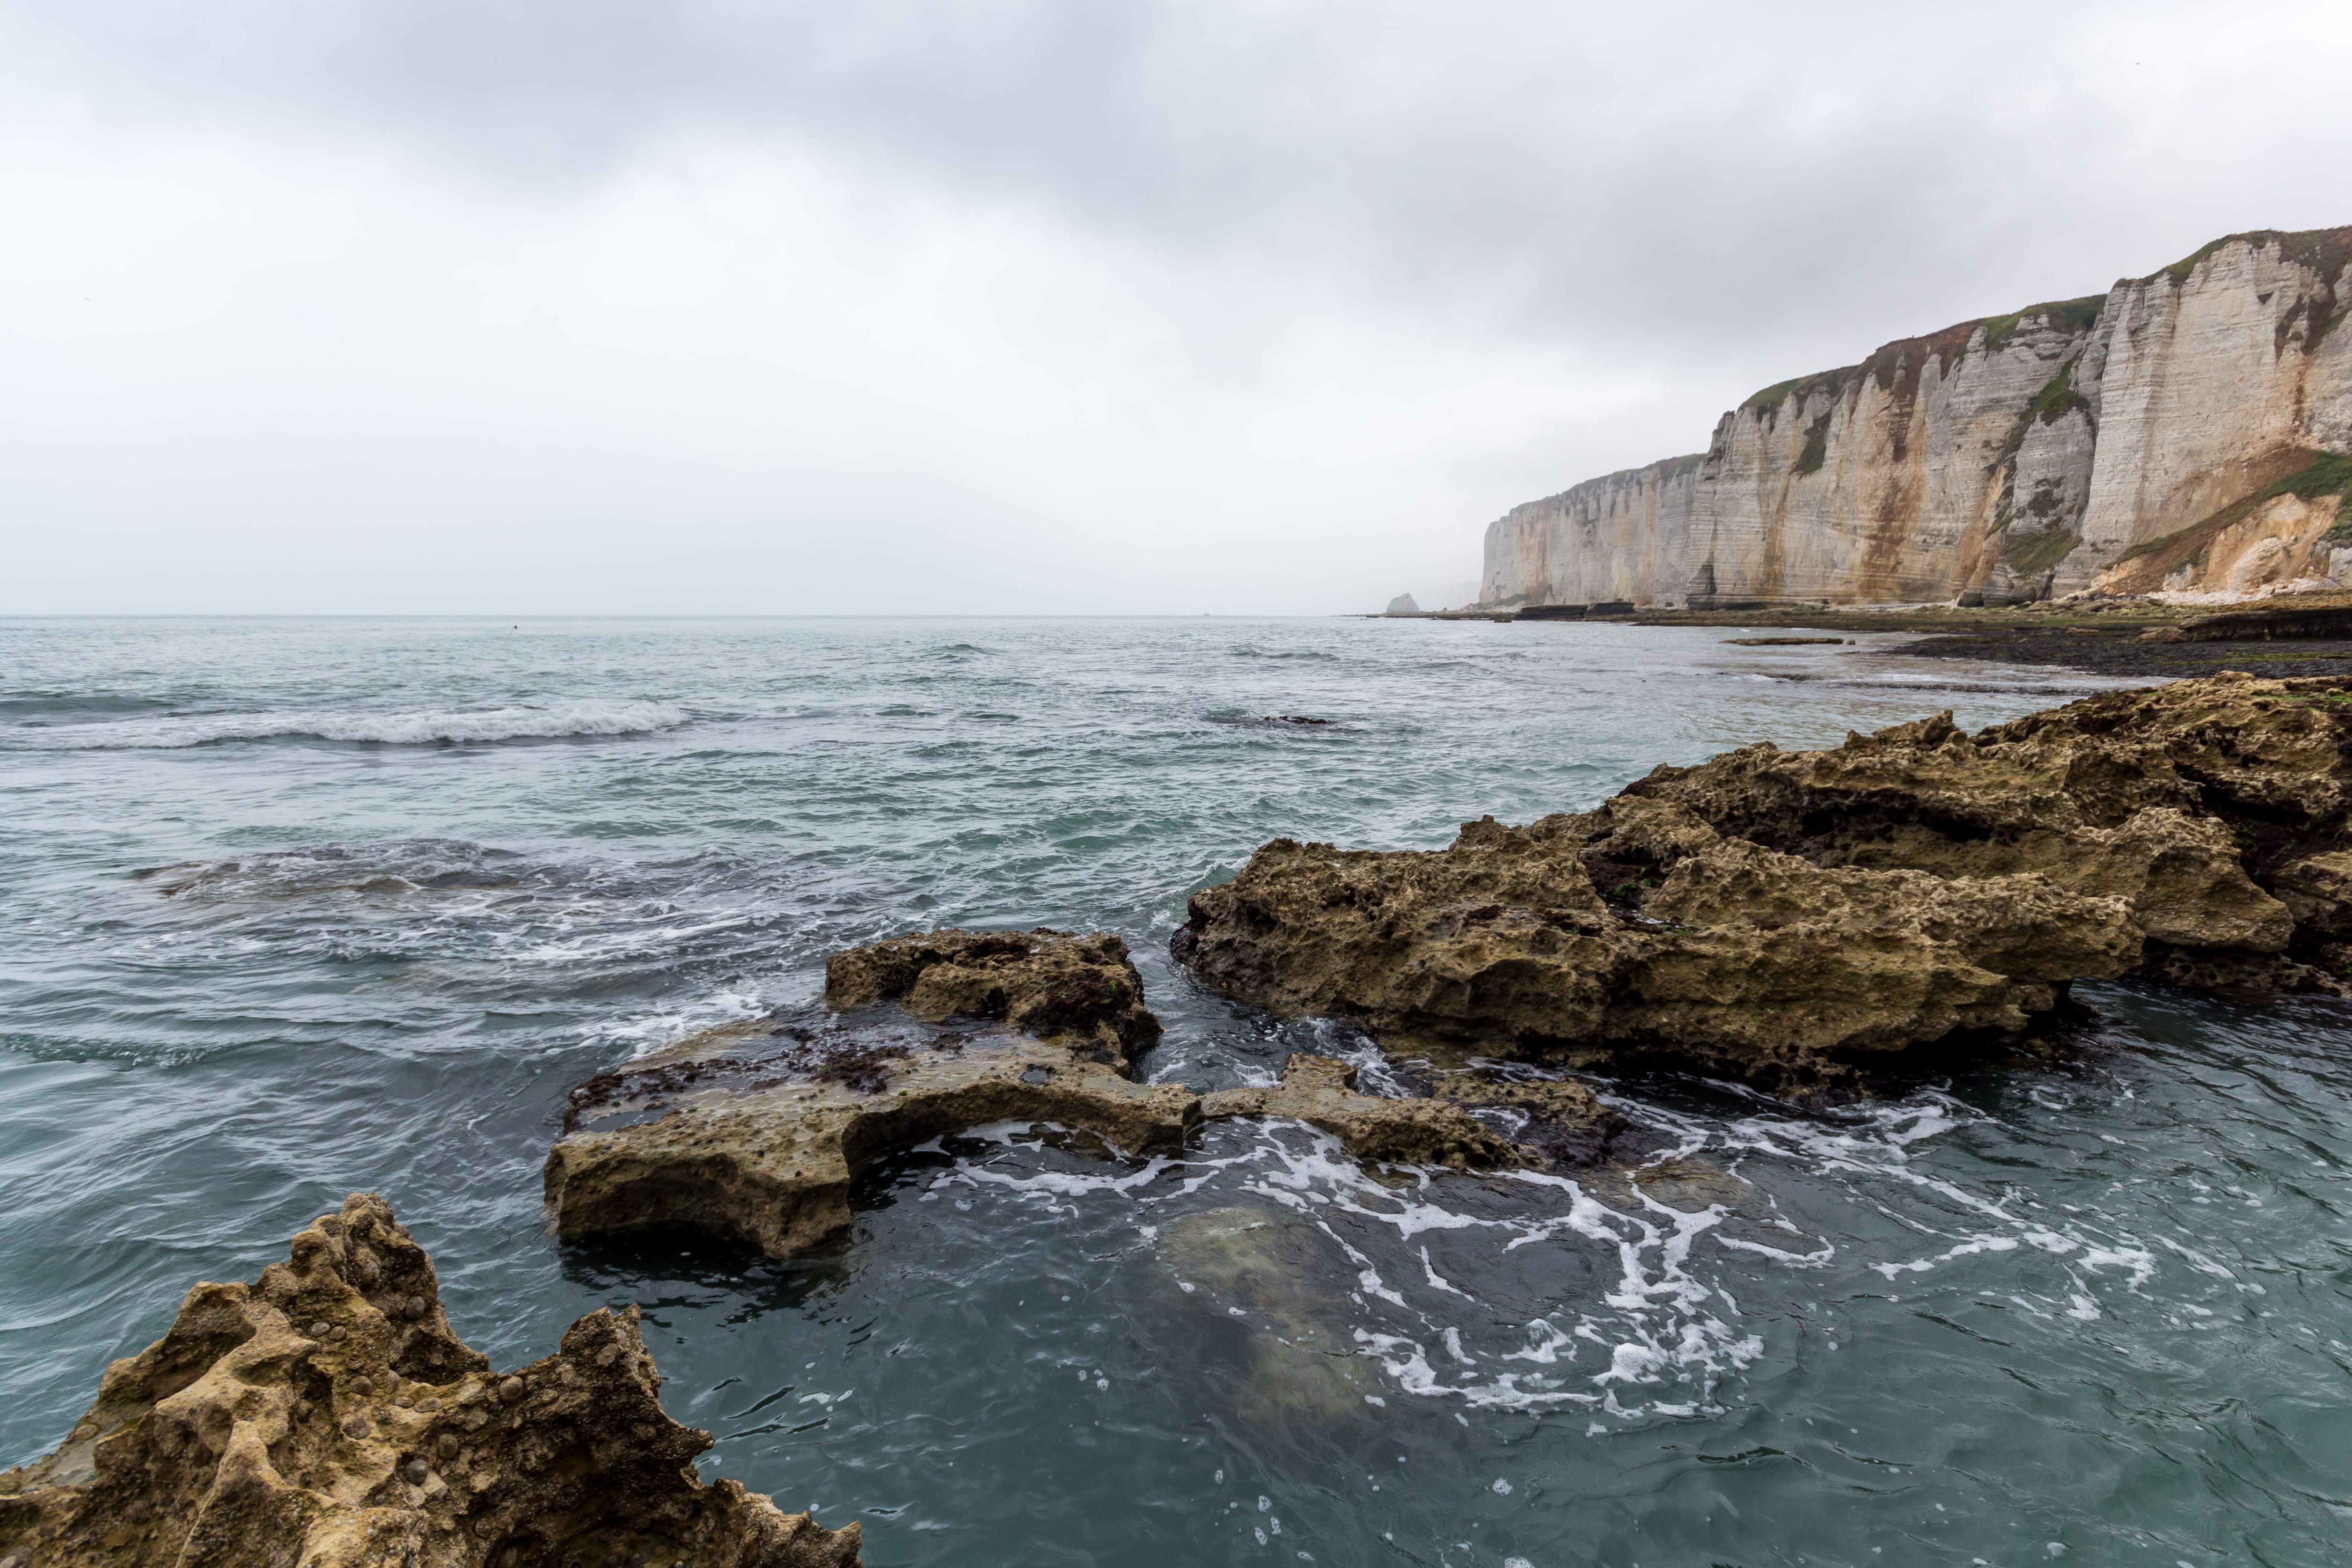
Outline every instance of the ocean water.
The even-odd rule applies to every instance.
[[[538,1169],[572,1083],[696,1027],[812,997],[830,949],[935,924],[1111,928],[1130,942],[1168,1034],[1139,1070],[1202,1089],[1263,1079],[1297,1047],[1379,1058],[1344,1027],[1274,1021],[1197,990],[1165,956],[1186,897],[1276,834],[1385,847],[1442,845],[1464,818],[1584,807],[1651,768],[1760,739],[1803,746],[1949,707],[1974,726],[2098,688],[2087,677],[1892,658],[1873,647],[1738,649],[1704,629],[1208,619],[0,621],[0,1461],[30,1459],[60,1437],[109,1362],[152,1341],[195,1279],[247,1279],[350,1190],[383,1192],[437,1260],[453,1323],[502,1366],[546,1353],[579,1313],[638,1302],[674,1415],[717,1436],[704,1468],[866,1531],[869,1564],[1612,1564],[2332,1563],[2352,1553],[2352,1080],[2343,1006],[2307,999],[2252,1009],[2125,985],[2084,987],[2098,1020],[1898,1099],[1816,1116],[1697,1078],[1602,1081],[1608,1098],[1679,1153],[1665,1180],[1364,1173],[1301,1126],[1220,1122],[1181,1158],[1129,1159],[1050,1128],[985,1128],[869,1171],[853,1237],[831,1255],[780,1264],[682,1239],[564,1247],[544,1233]]]

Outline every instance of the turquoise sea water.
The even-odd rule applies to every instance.
[[[194,1279],[248,1278],[349,1190],[381,1191],[437,1260],[453,1323],[501,1365],[544,1354],[582,1311],[640,1302],[673,1414],[718,1436],[706,1468],[867,1531],[869,1564],[1622,1564],[2334,1563],[2352,1539],[2352,1079],[2340,1004],[2241,1007],[2124,985],[2084,988],[2100,1021],[1891,1102],[1816,1116],[1693,1078],[1604,1083],[1616,1105],[1684,1152],[1743,1179],[1664,1204],[1594,1178],[1366,1175],[1301,1127],[1219,1122],[1182,1159],[1128,1160],[1045,1129],[992,1128],[870,1172],[853,1239],[835,1255],[780,1265],[673,1237],[630,1247],[562,1247],[542,1230],[538,1168],[572,1083],[697,1026],[810,998],[830,949],[940,923],[1112,929],[1128,937],[1169,1034],[1139,1070],[1202,1089],[1259,1079],[1301,1046],[1377,1058],[1344,1028],[1273,1021],[1196,990],[1165,957],[1187,894],[1278,833],[1369,847],[1441,845],[1464,817],[1583,807],[1649,769],[1758,739],[1811,745],[1949,706],[1971,726],[2065,700],[2087,679],[1825,648],[1734,649],[1705,629],[1204,618],[1198,620],[7,621],[0,634],[0,1461],[29,1459],[60,1437],[109,1361],[152,1340]],[[1295,1298],[1223,1300],[1185,1216],[1239,1208],[1267,1218],[1304,1272]],[[1306,1323],[1354,1352],[1343,1398],[1278,1343]]]

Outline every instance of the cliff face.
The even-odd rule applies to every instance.
[[[1692,454],[1589,480],[1556,496],[1519,506],[1487,527],[1481,597],[1484,602],[1584,604],[1624,599],[1643,604],[1679,601],[1683,594],[1691,525],[1704,458]]]
[[[2352,520],[2341,519],[2352,454],[2352,331],[2341,331],[2352,229],[2230,237],[2150,277],[2119,281],[2106,295],[2044,304],[1885,345],[1865,363],[1768,387],[1720,419],[1706,454],[1611,475],[1515,510],[1487,529],[1482,596],[1489,604],[1632,602],[1706,605],[1757,600],[1921,601],[1979,595],[1995,604],[2081,590],[2239,594],[2352,571]]]

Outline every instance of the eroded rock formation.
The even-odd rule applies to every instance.
[[[2343,331],[2352,229],[2233,235],[2147,277],[2120,280],[2105,294],[2048,303],[1884,345],[1865,362],[1768,387],[1721,417],[1706,452],[1610,476],[1515,510],[1487,529],[1481,599],[1488,605],[1577,604],[1604,598],[1704,607],[1790,599],[1851,602],[1976,599],[1997,604],[2076,591],[2244,594],[2287,583],[2325,583],[2352,571],[2352,335]]]
[[[1464,1167],[1486,1167],[1518,1164],[1521,1152],[1507,1138],[1449,1100],[1428,1098],[1385,1098],[1358,1092],[1356,1069],[1338,1058],[1302,1053],[1292,1056],[1282,1069],[1278,1086],[1222,1089],[1203,1097],[1203,1113],[1207,1117],[1274,1116],[1298,1120],[1338,1136],[1350,1153],[1366,1160]]]
[[[1107,933],[948,931],[892,939],[836,953],[827,963],[826,1004],[708,1032],[581,1085],[544,1169],[545,1197],[559,1234],[574,1238],[637,1229],[690,1227],[787,1257],[837,1237],[851,1224],[851,1180],[863,1164],[935,1137],[996,1121],[1043,1121],[1090,1131],[1126,1152],[1178,1148],[1203,1120],[1255,1116],[1293,1118],[1331,1132],[1364,1160],[1476,1167],[1576,1164],[1614,1157],[1621,1122],[1579,1085],[1512,1085],[1459,1067],[1433,1074],[1431,1095],[1380,1096],[1358,1092],[1353,1068],[1328,1057],[1294,1055],[1276,1086],[1194,1094],[1183,1085],[1136,1083],[1128,1056],[1159,1033],[1123,942]],[[1484,1122],[1464,1105],[1501,1113]]]
[[[1200,1117],[1199,1100],[1181,1086],[1137,1084],[1129,1074],[1128,1051],[1158,1035],[1125,945],[1113,935],[943,931],[849,949],[828,961],[826,999],[835,1007],[709,1031],[575,1089],[565,1136],[551,1149],[542,1179],[556,1229],[566,1237],[682,1225],[785,1256],[804,1252],[847,1228],[851,1176],[869,1160],[997,1120],[1044,1120],[1090,1131],[1125,1150],[1176,1143]]]
[[[853,1568],[859,1560],[859,1526],[831,1531],[727,1480],[700,1485],[690,1464],[712,1439],[667,1416],[634,1308],[580,1318],[552,1356],[503,1375],[455,1336],[441,1309],[432,1263],[377,1196],[357,1194],[293,1237],[289,1261],[269,1266],[253,1284],[197,1284],[163,1340],[107,1369],[95,1401],[58,1451],[0,1477],[0,1559],[41,1568],[551,1568],[576,1563],[758,1568]]]
[[[1662,768],[1595,810],[1510,828],[1484,818],[1444,851],[1349,851],[1284,839],[1266,844],[1232,882],[1196,894],[1174,950],[1209,985],[1282,1013],[1352,1016],[1391,1043],[1447,1042],[1574,1065],[1625,1055],[1661,1056],[1801,1090],[1843,1075],[1854,1059],[1940,1041],[2012,1033],[2060,1004],[2071,980],[2131,973],[2232,990],[2343,989],[2352,906],[2345,905],[2346,733],[2352,682],[2227,677],[2091,700],[1968,736],[1943,715],[1806,753],[1756,745],[1689,769]]]
[[[1781,752],[1766,744],[1729,752],[1692,769],[1659,768],[1624,795],[1683,807],[1716,829],[1829,867],[1925,870],[1957,887],[1970,879],[2031,873],[2077,893],[2122,900],[2147,942],[2147,973],[2193,984],[2249,991],[2339,990],[2352,967],[2346,909],[2328,890],[2352,799],[2352,681],[2331,678],[2272,681],[2231,673],[2137,691],[2106,694],[1968,734],[1943,715],[1816,752]]]

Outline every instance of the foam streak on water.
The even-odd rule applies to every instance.
[[[784,1265],[685,1243],[562,1248],[541,1228],[537,1167],[572,1082],[695,1029],[811,997],[830,949],[946,922],[1117,930],[1132,943],[1167,1033],[1139,1070],[1201,1089],[1267,1080],[1294,1049],[1346,1056],[1376,1092],[1403,1080],[1346,1026],[1273,1020],[1199,992],[1165,958],[1186,898],[1273,836],[1425,847],[1486,811],[1509,822],[1590,805],[1650,769],[1756,741],[1811,745],[1949,707],[1975,726],[2100,689],[2094,677],[1890,658],[1874,647],[1738,649],[1703,628],[1202,621],[0,622],[0,1458],[30,1458],[66,1429],[108,1361],[152,1339],[193,1279],[250,1278],[306,1220],[358,1187],[383,1192],[437,1258],[453,1322],[503,1364],[546,1352],[572,1318],[600,1304],[641,1303],[673,1413],[718,1436],[709,1465],[834,1523],[866,1520],[870,1563],[1908,1563],[2335,1562],[2352,1500],[2352,1084],[2336,1003],[2248,1009],[2114,985],[2080,988],[2102,1016],[2050,1054],[1994,1061],[1889,1101],[1813,1116],[1695,1077],[1600,1084],[1665,1151],[1642,1181],[1619,1173],[1368,1173],[1304,1126],[1219,1121],[1182,1152],[1127,1159],[1081,1135],[1010,1125],[940,1141],[866,1173],[852,1246]]]

